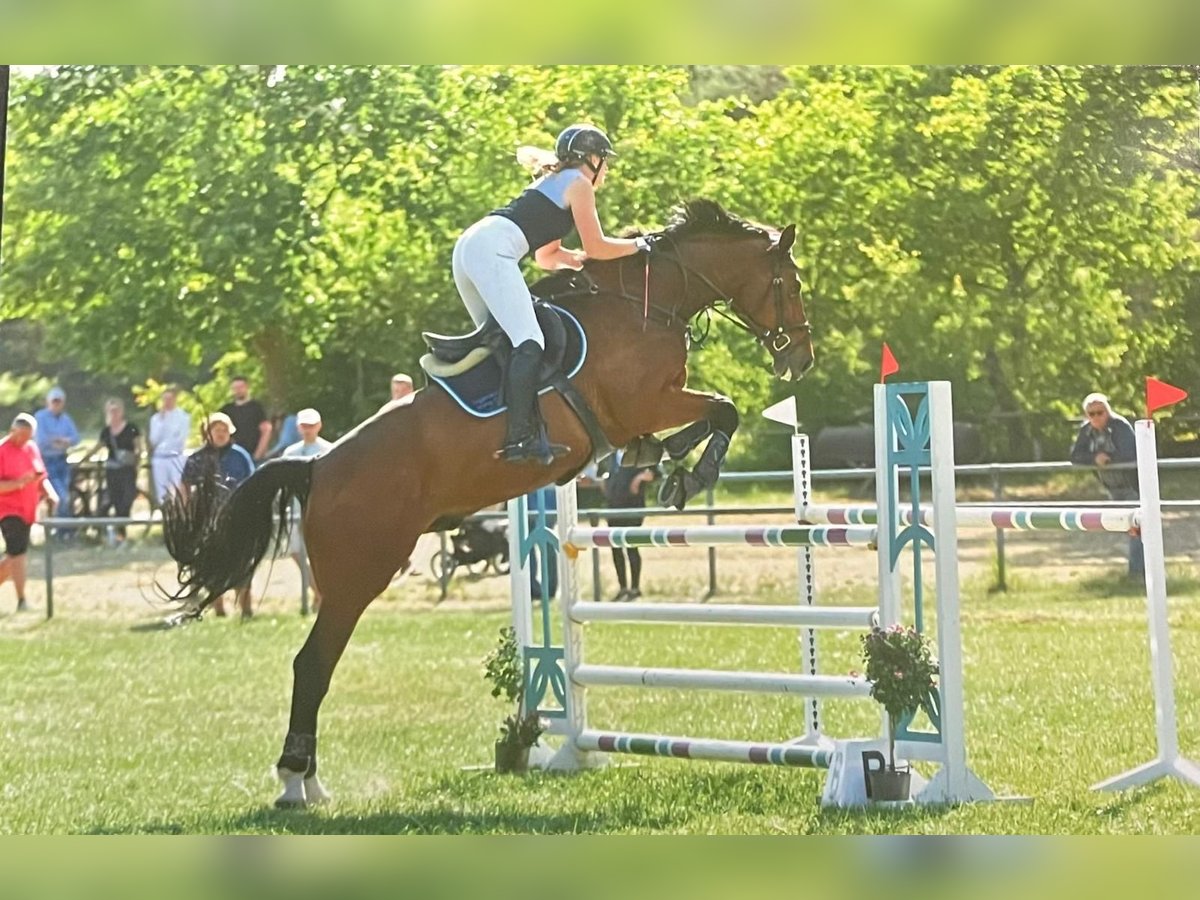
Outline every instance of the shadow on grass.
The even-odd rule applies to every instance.
[[[796,772],[759,770],[757,766],[738,771],[645,766],[580,773],[570,776],[539,773],[522,779],[476,771],[428,781],[399,794],[374,798],[364,810],[362,800],[335,802],[331,806],[306,810],[277,810],[267,804],[232,816],[216,815],[183,824],[178,821],[143,822],[95,827],[86,832],[94,834],[142,833],[159,834],[199,833],[378,834],[480,834],[673,833],[699,830],[711,822],[730,818],[745,819],[747,832],[807,834],[818,825],[819,787]],[[913,821],[912,811],[874,816],[884,826],[894,820],[899,828]],[[829,822],[855,822],[855,813],[845,813]]]

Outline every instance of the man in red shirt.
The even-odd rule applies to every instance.
[[[36,421],[32,416],[23,413],[16,416],[6,437],[0,441],[0,533],[5,543],[5,555],[0,558],[0,585],[11,576],[18,599],[17,612],[28,609],[24,594],[26,579],[26,555],[29,545],[30,529],[36,518],[39,495],[48,500],[52,509],[58,502],[57,493],[47,478],[45,466],[36,444],[32,441],[36,428]]]

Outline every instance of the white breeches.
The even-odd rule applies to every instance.
[[[477,326],[483,324],[490,313],[509,337],[514,348],[531,339],[544,348],[544,338],[534,312],[531,295],[520,270],[519,261],[528,251],[528,244],[519,227],[508,219],[497,216],[488,216],[468,228],[455,245],[452,261],[455,284],[472,319]]]
[[[157,505],[161,505],[168,492],[172,492],[178,489],[181,479],[185,461],[185,456],[181,454],[176,456],[151,456],[151,471]]]

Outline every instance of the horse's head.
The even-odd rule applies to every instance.
[[[731,308],[743,325],[753,334],[772,356],[775,375],[785,380],[799,380],[814,364],[811,328],[804,306],[799,272],[790,253],[796,234],[796,225],[789,225],[775,237],[763,253],[760,249],[757,262],[747,269],[745,279],[736,296],[729,298]]]
[[[773,357],[775,375],[784,379],[799,379],[812,367],[814,359],[810,327],[803,303],[799,273],[790,253],[797,233],[793,224],[778,232],[753,225],[727,212],[711,200],[692,200],[680,207],[663,235],[679,253],[681,266],[704,281],[711,292],[703,306],[713,306],[753,335]]]

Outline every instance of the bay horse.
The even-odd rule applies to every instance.
[[[568,481],[588,463],[593,453],[587,430],[556,392],[541,397],[541,408],[551,439],[572,449],[550,466],[511,463],[492,458],[505,432],[503,417],[472,418],[438,385],[419,390],[409,403],[386,408],[351,431],[318,459],[282,459],[264,465],[219,503],[196,491],[190,503],[169,503],[163,514],[166,543],[178,567],[179,590],[173,595],[185,616],[198,617],[215,597],[249,580],[258,564],[282,538],[292,498],[302,501],[302,527],[314,581],[323,599],[310,633],[296,657],[289,728],[276,769],[285,786],[277,806],[298,806],[330,798],[317,776],[317,717],[334,671],[362,613],[408,561],[419,535],[550,483]],[[639,456],[667,453],[676,460],[709,438],[699,463],[663,488],[677,507],[715,478],[739,416],[729,398],[685,388],[689,322],[701,311],[715,307],[755,337],[772,356],[776,377],[799,378],[813,365],[811,330],[803,305],[799,274],[791,255],[795,225],[779,231],[751,224],[708,200],[693,200],[678,208],[665,230],[653,236],[653,253],[584,265],[592,289],[580,296],[555,296],[556,303],[576,315],[587,337],[587,358],[574,380],[612,447],[639,446]],[[659,444],[653,434],[686,426]]]

